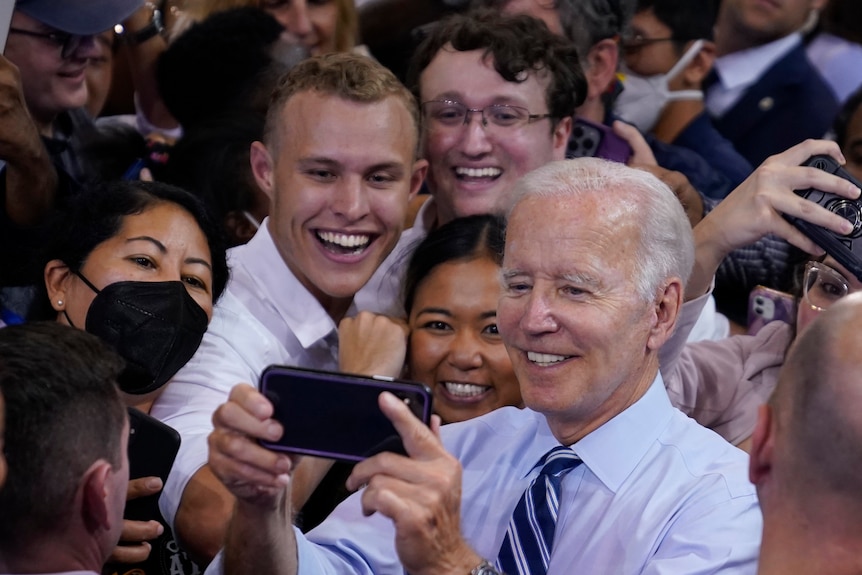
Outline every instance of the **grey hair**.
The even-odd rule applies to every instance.
[[[591,47],[602,40],[620,35],[626,30],[635,11],[635,0],[555,0],[556,7],[564,35],[577,46],[581,59],[585,60]]]
[[[587,67],[587,56],[592,46],[602,40],[620,35],[626,30],[635,11],[635,0],[545,0],[548,6],[556,10],[564,34],[577,48],[582,67]],[[500,10],[504,9],[511,0],[473,0],[472,7],[488,7]]]
[[[578,158],[551,162],[529,173],[516,184],[509,216],[519,203],[529,198],[569,199],[585,197],[590,194],[600,195],[608,201],[616,202],[639,220],[640,239],[635,255],[636,289],[644,301],[653,301],[660,287],[671,277],[680,277],[684,287],[688,280],[694,264],[694,242],[690,224],[682,206],[673,191],[655,176],[645,171],[631,168],[623,164],[595,158]]]

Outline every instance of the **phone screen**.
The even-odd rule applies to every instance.
[[[8,36],[12,15],[14,10],[15,2],[11,0],[0,1],[0,53],[5,53],[5,47]]]
[[[378,408],[378,395],[384,391],[390,391],[407,404],[418,418],[427,424],[431,414],[431,392],[426,386],[412,382],[383,380],[343,374],[273,366],[265,371],[261,378],[261,391],[274,405],[274,418],[284,426],[284,433],[280,441],[274,443],[262,442],[268,448],[349,461],[359,461],[382,451],[404,452],[400,439],[393,425]]]

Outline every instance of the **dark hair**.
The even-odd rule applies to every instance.
[[[420,75],[444,46],[450,44],[458,51],[484,50],[484,55],[493,59],[494,68],[506,81],[519,83],[527,80],[530,75],[523,72],[539,73],[546,72],[550,78],[546,94],[546,100],[554,127],[560,119],[574,115],[576,108],[585,100],[587,89],[586,81],[579,62],[577,50],[571,42],[550,32],[543,22],[526,15],[507,16],[488,10],[481,10],[464,15],[456,14],[440,22],[418,48],[411,62],[407,83],[420,100]]]
[[[163,180],[196,193],[209,206],[218,222],[223,225],[226,216],[233,211],[251,210],[253,204],[256,184],[249,162],[250,147],[252,142],[263,139],[264,116],[256,112],[240,110],[212,121],[207,121],[187,131],[173,148],[163,172]]]
[[[274,61],[270,51],[284,29],[273,17],[264,11],[252,6],[219,12],[192,26],[171,43],[158,59],[156,72],[159,90],[166,105],[173,116],[186,128],[237,107],[263,107],[261,111],[265,111],[266,99],[273,80],[272,67],[285,68]]]
[[[592,46],[602,40],[619,36],[627,27],[634,11],[634,0],[547,0],[547,6],[557,12],[564,35],[576,45],[580,57],[584,59]],[[474,0],[475,5],[501,10],[513,0]]]
[[[833,131],[835,134],[835,140],[842,149],[847,145],[848,129],[851,120],[862,104],[862,86],[848,97],[834,121],[833,126]]]
[[[0,492],[0,553],[15,553],[17,546],[30,545],[64,528],[81,476],[96,460],[104,459],[116,468],[122,464],[121,442],[126,413],[116,382],[125,362],[95,335],[54,322],[37,322],[0,328],[0,388],[6,404],[5,452],[8,464],[7,482]]]
[[[162,202],[173,203],[187,211],[195,220],[206,238],[212,262],[213,286],[213,303],[217,300],[225,288],[229,274],[226,259],[225,246],[220,227],[215,223],[201,200],[186,190],[160,182],[128,181],[114,181],[87,189],[72,198],[58,216],[51,229],[52,233],[43,255],[43,265],[53,259],[60,259],[74,271],[79,271],[88,257],[97,246],[118,233],[126,216],[140,214],[149,208]]]
[[[640,12],[648,10],[652,10],[656,18],[670,29],[672,37],[680,48],[682,44],[692,40],[713,38],[713,30],[717,16],[717,4],[711,0],[638,0],[636,11]]]
[[[482,258],[487,258],[500,265],[502,264],[505,230],[505,221],[502,217],[494,215],[475,215],[452,220],[433,231],[417,246],[409,262],[405,276],[403,292],[405,312],[409,315],[412,307],[416,292],[419,286],[435,268],[447,262]]]

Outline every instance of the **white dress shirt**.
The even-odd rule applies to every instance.
[[[177,430],[182,438],[180,450],[160,498],[160,508],[165,519],[172,525],[188,480],[208,461],[207,437],[212,430],[212,415],[216,408],[226,401],[232,386],[243,382],[256,385],[263,369],[270,364],[277,364],[333,370],[338,368],[337,326],[315,297],[296,279],[279,254],[270,234],[266,221],[248,244],[231,249],[229,253],[231,279],[222,297],[215,307],[212,320],[196,354],[172,379],[152,407],[151,414]],[[352,306],[348,314],[356,312]]]

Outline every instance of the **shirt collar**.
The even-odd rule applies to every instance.
[[[732,89],[747,86],[756,82],[771,66],[794,48],[801,40],[801,34],[797,32],[763,45],[727,54],[716,59],[715,66],[723,88]]]
[[[661,375],[657,374],[653,382],[647,391],[638,401],[594,431],[571,446],[590,471],[609,489],[615,492],[639,463],[672,417],[673,408],[667,395]]]
[[[254,289],[248,289],[252,292],[256,291],[273,306],[303,347],[307,349],[335,331],[337,327],[334,321],[319,302],[295,276],[284,261],[276,246],[268,228],[268,218],[265,218],[257,232],[247,244],[233,249],[231,255],[239,259],[247,272],[249,281],[254,282]],[[347,315],[355,315],[355,305],[352,303]],[[266,318],[257,318],[267,325]]]

